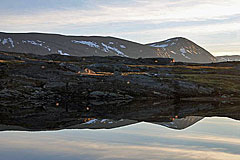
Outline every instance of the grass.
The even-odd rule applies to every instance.
[[[124,72],[120,74],[123,76],[134,75],[146,75],[148,73],[144,72]]]
[[[240,76],[232,75],[214,74],[180,74],[185,77],[184,78],[184,79],[198,83],[204,84],[215,88],[219,88],[226,91],[239,92],[240,92]]]
[[[9,60],[11,61],[7,60],[0,60],[0,63],[24,63],[26,61],[14,60]]]
[[[89,73],[84,73],[86,72],[82,73],[80,72],[76,74],[86,75],[97,76],[113,76],[114,74],[115,73],[107,72],[103,72]],[[122,76],[135,75],[145,75],[148,73],[144,72],[122,72],[121,74]]]

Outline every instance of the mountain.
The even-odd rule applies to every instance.
[[[240,55],[232,55],[228,56],[217,56],[216,58],[218,62],[222,62],[233,61],[240,61]]]
[[[83,36],[67,36],[55,34],[29,33],[0,33],[0,51],[14,52],[23,53],[32,53],[41,55],[54,54],[77,56],[117,56],[135,58],[150,58],[159,57],[168,58],[170,57],[175,59],[175,61],[189,62],[200,63],[204,63],[215,62],[215,57],[213,56],[207,51],[189,40],[182,38],[175,38],[160,42],[148,44],[146,45],[112,37],[107,37],[93,36],[89,37]]]
[[[96,119],[86,118],[83,120],[87,122],[78,122],[77,124],[71,125],[71,121],[70,124],[65,123],[60,125],[62,127],[56,128],[59,129],[108,129],[119,128],[124,126],[128,126],[134,124],[139,123],[138,121],[134,120],[122,119],[118,120],[106,119]],[[38,131],[47,130],[45,129],[37,128],[37,129],[25,127],[26,126],[16,125],[8,125],[0,124],[0,131],[12,131],[10,130],[17,131]],[[57,123],[56,121],[55,123]]]
[[[174,121],[168,122],[159,122],[154,124],[157,124],[162,125],[169,128],[181,130],[182,129],[188,128],[189,127],[201,120],[203,119],[203,117],[197,116],[188,116],[188,117],[177,119],[172,120]]]
[[[52,34],[31,33],[23,34],[14,34],[0,33],[0,50],[5,51],[25,53],[32,53],[41,55],[52,54],[56,54],[76,56],[117,56],[138,58],[141,57],[157,57],[156,52],[153,48],[144,46],[144,45],[116,38],[110,37],[101,37],[93,36],[89,37],[83,36],[67,36]]]
[[[177,61],[188,62],[206,63],[212,62],[216,62],[216,58],[213,55],[203,48],[199,46],[193,42],[185,38],[179,37],[175,38],[174,38],[159,42],[158,42],[147,44],[146,45],[156,48],[157,53],[158,51],[159,56],[169,57],[173,58]]]
[[[140,123],[139,121],[134,120],[122,119],[118,120],[106,119],[97,119],[85,118],[87,119],[86,122],[82,123],[75,124],[73,125],[67,126],[68,124],[61,125],[61,128],[56,128],[59,129],[110,129],[119,128],[130,125]],[[193,125],[204,118],[205,117],[194,116],[190,116],[188,117],[183,118],[179,119],[176,119],[170,122],[147,122],[147,123],[160,125],[169,128],[179,130],[185,129]],[[43,131],[40,129],[34,129],[25,127],[18,125],[8,125],[0,124],[0,131],[12,131],[10,130],[19,131]]]

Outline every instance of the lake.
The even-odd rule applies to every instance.
[[[89,119],[89,121],[85,122],[85,126],[92,126],[101,123],[112,125],[109,129],[68,129],[48,131],[5,131],[0,131],[0,160],[14,160],[18,159],[27,160],[98,160],[209,160],[240,160],[240,122],[231,118],[219,117],[207,117],[193,122],[192,125],[183,126],[186,122],[174,124],[169,122],[159,124],[154,123],[129,121],[129,126],[126,122],[122,127],[121,125],[113,126],[116,122],[105,119],[103,120]],[[75,128],[90,128],[92,127],[76,126],[75,124]],[[25,130],[16,127],[12,130]],[[97,128],[104,128],[104,126],[98,126]],[[180,126],[183,128],[176,129]]]

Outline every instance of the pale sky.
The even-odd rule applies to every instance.
[[[174,37],[185,37],[195,42],[208,50],[214,55],[225,55],[236,54],[240,55],[240,0],[150,0],[33,0],[0,0],[0,32],[33,32],[56,33],[68,35],[80,35],[87,36],[91,35],[108,36],[113,36],[141,43],[147,43],[160,41]]]

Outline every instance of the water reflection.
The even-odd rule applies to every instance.
[[[80,159],[93,160],[97,159],[118,160],[136,160],[143,160],[148,159],[152,160],[165,159],[190,160],[194,159],[201,160],[205,159],[226,160],[240,160],[240,125],[239,121],[232,120],[228,118],[221,118],[215,117],[213,118],[205,118],[195,125],[184,130],[174,130],[154,124],[143,122],[115,129],[108,130],[104,129],[98,130],[91,130],[87,129],[81,130],[68,130],[45,132],[0,132],[0,140],[1,144],[0,149],[1,159],[15,160],[16,159],[31,159],[74,160]]]
[[[205,103],[185,102],[178,103],[166,101],[159,102],[137,102],[122,106],[89,106],[89,108],[83,107],[70,106],[66,109],[58,106],[49,106],[33,108],[29,107],[21,108],[0,106],[0,160],[13,160],[17,159],[32,160],[32,159],[39,160],[45,159],[56,160],[73,160],[77,159],[86,160],[157,160],[161,159],[168,160],[203,160],[207,159],[216,160],[240,160],[240,108],[238,104],[224,104],[204,102]]]
[[[27,107],[23,108],[17,107],[18,106],[8,107],[0,106],[0,130],[4,131],[9,130],[36,131],[58,130],[65,129],[87,129],[85,128],[94,129],[110,129],[143,122],[147,122],[160,125],[174,129],[184,129],[196,123],[206,117],[218,116],[221,117],[228,117],[236,120],[240,120],[240,105],[236,104],[225,104],[213,102],[179,102],[177,103],[173,101],[147,102],[148,101],[141,102],[136,102],[130,103],[127,105],[117,106],[113,105],[103,106],[88,106],[86,110],[86,106],[67,105],[67,108],[54,105],[54,106]]]

